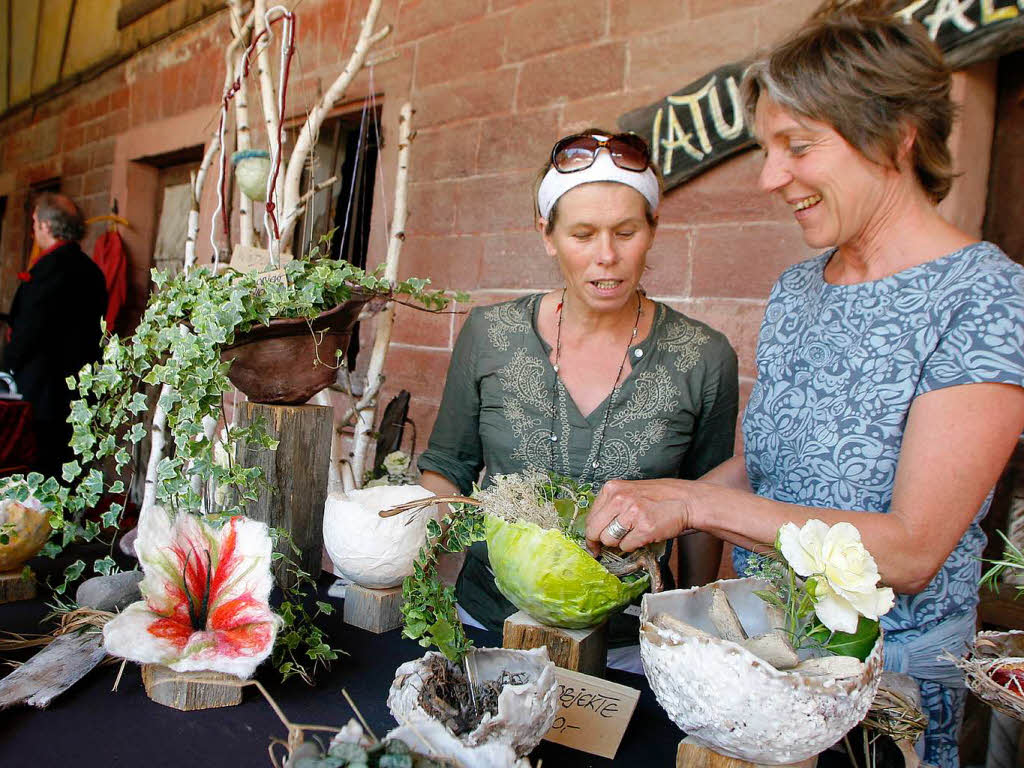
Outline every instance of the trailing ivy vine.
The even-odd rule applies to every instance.
[[[255,273],[240,273],[229,268],[215,274],[208,268],[196,268],[171,278],[155,269],[151,275],[155,287],[141,321],[129,340],[106,334],[101,359],[67,380],[78,396],[71,406],[72,446],[76,458],[64,465],[60,479],[33,473],[6,478],[0,494],[23,502],[30,494],[49,509],[53,533],[42,553],[53,558],[72,542],[93,540],[120,522],[127,490],[124,480],[132,470],[131,449],[147,435],[143,420],[148,409],[146,384],[162,391],[159,404],[167,415],[168,451],[157,467],[156,502],[178,511],[194,513],[202,508],[224,518],[243,513],[246,502],[255,500],[265,484],[259,468],[243,467],[233,460],[215,462],[213,441],[204,433],[203,418],[219,419],[224,413],[223,395],[231,388],[227,375],[230,363],[221,360],[221,351],[233,343],[237,335],[277,318],[313,318],[345,301],[358,292],[380,302],[395,300],[433,311],[443,311],[452,300],[464,300],[463,295],[429,289],[428,279],[411,278],[393,286],[377,272],[367,272],[347,262],[322,257],[333,233],[326,234],[307,256],[285,265],[286,282],[265,282]],[[244,428],[230,427],[224,436],[224,453],[230,458],[239,439],[264,448],[277,448],[259,421]],[[80,559],[68,567],[56,592],[63,593],[70,583],[87,574],[88,565]],[[84,517],[105,495],[120,496],[96,521]],[[109,555],[92,563],[91,572],[109,575],[117,566]],[[292,665],[282,673],[305,675]],[[116,479],[107,483],[104,466]]]

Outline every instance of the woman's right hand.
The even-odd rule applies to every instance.
[[[685,480],[667,478],[635,481],[611,480],[604,485],[587,517],[586,535],[588,548],[596,557],[604,546],[615,546],[625,552],[630,552],[643,546],[672,538],[687,530],[689,517],[687,507],[692,483]],[[629,531],[620,539],[614,537],[607,529],[614,520]]]

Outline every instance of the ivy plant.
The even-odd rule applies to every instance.
[[[53,533],[42,553],[53,558],[72,542],[93,540],[120,522],[127,490],[124,478],[141,468],[132,467],[131,448],[147,435],[143,419],[149,408],[145,389],[147,385],[160,391],[159,405],[166,414],[167,448],[156,469],[156,501],[180,512],[208,511],[225,517],[243,513],[246,502],[254,500],[265,485],[259,468],[244,467],[233,461],[215,461],[213,441],[204,432],[203,419],[224,417],[224,393],[229,391],[228,362],[221,361],[221,352],[240,335],[275,318],[312,318],[360,293],[376,301],[399,301],[431,311],[442,311],[454,300],[465,300],[463,295],[429,289],[429,279],[411,278],[392,286],[378,271],[368,272],[347,262],[323,257],[333,233],[327,233],[305,258],[293,260],[284,267],[285,281],[267,282],[256,273],[239,273],[229,267],[218,272],[202,266],[172,277],[155,269],[152,274],[154,289],[139,325],[129,340],[105,333],[101,359],[66,380],[77,396],[71,407],[73,460],[63,466],[61,479],[32,474],[8,477],[1,492],[22,502],[31,494],[49,509]],[[230,458],[239,439],[271,450],[277,446],[259,421],[244,428],[228,427],[224,433],[223,452]],[[64,571],[64,583],[56,586],[58,594],[86,573],[109,574],[117,567],[109,555],[89,565],[79,559]],[[106,494],[118,498],[97,521],[85,518]],[[283,674],[301,674],[292,664]],[[306,639],[323,640],[306,632]]]

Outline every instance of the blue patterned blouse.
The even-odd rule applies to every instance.
[[[743,419],[746,465],[752,488],[759,496],[801,505],[848,510],[888,512],[904,429],[913,398],[929,391],[965,383],[994,382],[1024,386],[1024,271],[992,243],[982,242],[877,281],[851,285],[828,285],[822,275],[832,250],[786,270],[773,288],[760,333],[757,354],[758,377]],[[949,616],[976,608],[979,560],[986,539],[978,524],[987,511],[991,494],[932,582],[919,595],[898,594],[895,607],[881,620],[891,642],[907,641]],[[748,552],[737,549],[733,559],[738,573],[743,574]]]

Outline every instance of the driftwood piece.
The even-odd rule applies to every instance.
[[[787,670],[795,667],[800,663],[797,654],[787,637],[780,631],[776,630],[756,636],[747,640],[739,641],[739,645],[770,664],[778,670]]]
[[[711,638],[713,636],[667,613],[662,613],[651,618],[650,623],[659,628],[677,633],[684,636]]]
[[[678,745],[675,768],[755,768],[757,764],[739,759],[725,756],[703,746],[691,737],[686,737]],[[800,762],[783,766],[779,768],[814,768],[817,761],[817,755]]]
[[[540,623],[524,611],[519,611],[505,619],[503,627],[503,648],[526,650],[546,646],[550,660],[560,667],[603,678],[607,661],[607,621],[588,629],[568,629],[548,626]]]
[[[208,671],[183,673],[176,672],[168,667],[155,664],[144,664],[141,668],[142,678],[147,695],[154,702],[183,711],[191,711],[239,705],[242,700],[243,690],[237,677],[221,673]],[[226,682],[230,685],[219,685],[210,683]],[[188,676],[189,680],[179,679]],[[205,682],[196,682],[197,679]]]
[[[402,625],[401,607],[402,603],[402,586],[385,589],[373,589],[351,584],[346,587],[343,616],[345,623],[378,634],[392,630]]]
[[[102,661],[105,655],[102,643],[102,635],[98,632],[60,635],[43,650],[0,682],[0,709],[22,702],[40,708],[45,708],[57,696],[69,688]]]
[[[0,572],[0,604],[33,599],[36,595],[36,585],[34,577],[30,575],[26,577],[19,568],[14,571]]]
[[[709,612],[709,617],[722,639],[738,642],[747,639],[747,635],[737,614],[733,608],[724,590],[716,584],[711,586],[711,606]]]
[[[276,450],[267,449],[240,439],[237,450],[238,461],[245,467],[260,467],[269,488],[255,501],[247,503],[245,513],[248,517],[288,531],[295,545],[299,548],[298,565],[307,573],[317,576],[321,569],[323,540],[322,523],[328,488],[328,476],[333,425],[332,412],[328,407],[310,405],[284,406],[246,402],[238,413],[238,427],[245,428],[258,419],[263,421],[269,437],[280,442]],[[282,586],[290,585],[295,579],[287,573],[287,562],[282,559],[274,563],[275,581]],[[292,556],[289,544],[283,537],[277,544],[276,551]]]
[[[856,658],[848,656],[825,656],[825,657],[809,659],[797,665],[792,671],[801,674],[812,676],[823,676],[839,678],[856,677],[864,673],[865,664]]]

